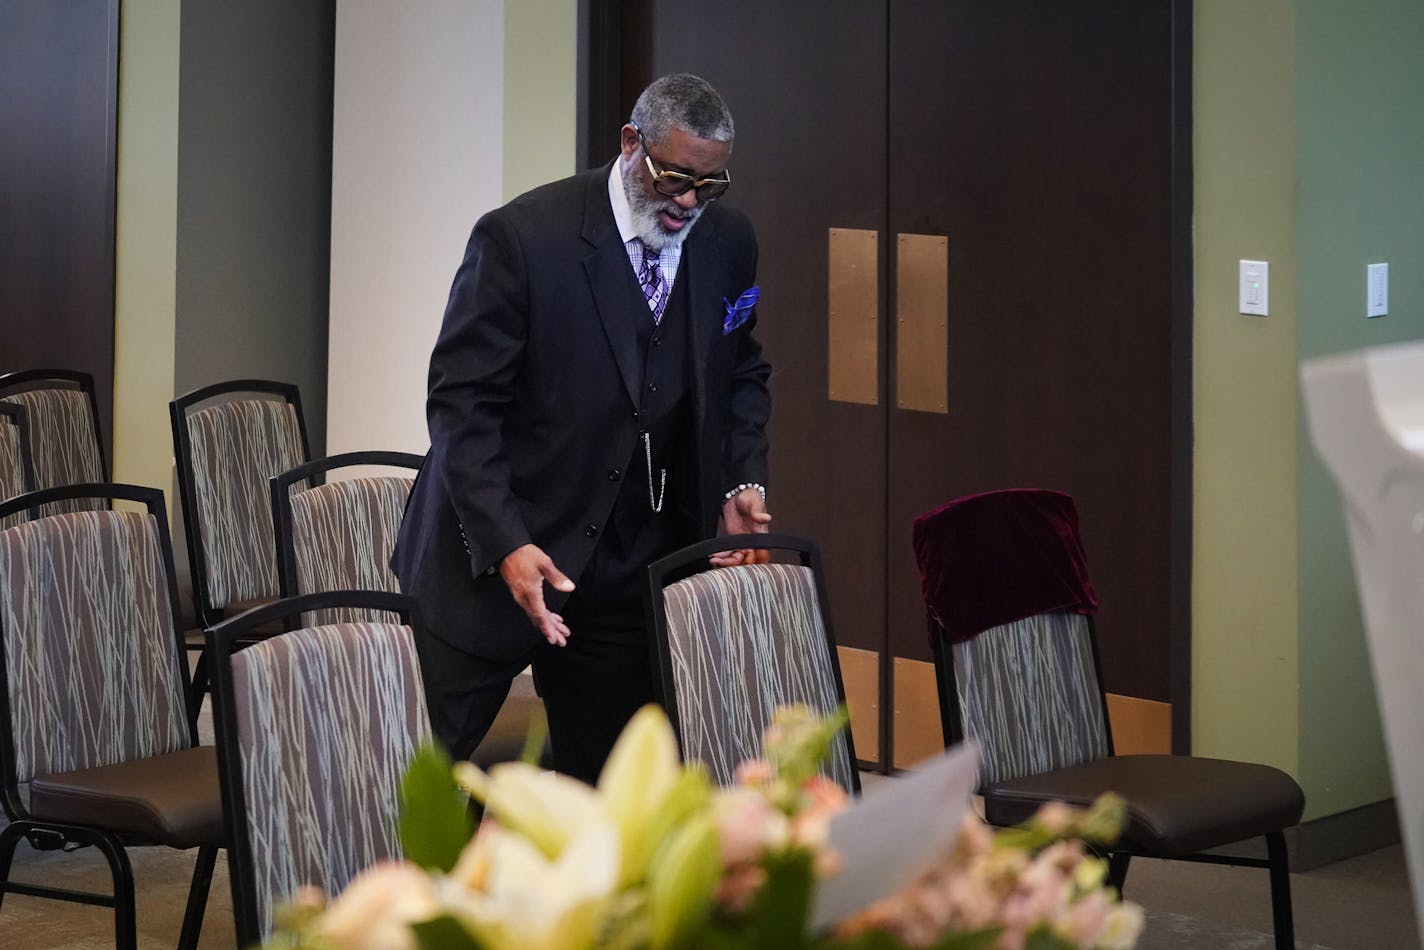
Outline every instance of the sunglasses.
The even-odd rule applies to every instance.
[[[657,168],[649,153],[641,131],[637,131],[640,146],[644,149],[644,159],[652,179],[654,189],[658,194],[668,197],[678,197],[694,189],[698,203],[706,203],[719,199],[731,185],[730,172],[724,170],[721,177],[698,178],[680,172]]]

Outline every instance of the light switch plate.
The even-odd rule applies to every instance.
[[[1269,262],[1242,260],[1239,263],[1239,312],[1248,315],[1268,315],[1269,293]]]
[[[1367,311],[1366,316],[1371,318],[1388,315],[1388,263],[1373,263],[1367,265]]]

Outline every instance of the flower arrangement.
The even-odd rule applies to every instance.
[[[486,773],[467,762],[453,767],[434,749],[420,752],[405,779],[401,833],[407,859],[370,868],[328,905],[319,893],[297,895],[268,946],[360,950],[743,950],[781,948],[812,950],[895,950],[917,946],[948,950],[1125,950],[1135,945],[1143,912],[1105,887],[1105,862],[1087,853],[1084,842],[1108,842],[1122,826],[1122,802],[1107,795],[1086,812],[1051,805],[1022,827],[994,832],[970,812],[951,851],[907,888],[816,934],[807,926],[818,882],[843,870],[827,834],[834,818],[850,806],[844,791],[816,772],[845,719],[815,717],[803,708],[780,709],[765,736],[764,757],[741,764],[734,788],[714,789],[701,768],[680,765],[673,731],[661,710],[649,706],[636,715],[620,738],[595,788],[526,763],[500,764]],[[466,795],[483,805],[483,819],[475,827]]]

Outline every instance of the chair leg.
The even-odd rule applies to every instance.
[[[22,827],[12,822],[0,831],[0,903],[2,905],[16,848],[23,835]]]
[[[1109,864],[1107,878],[1107,884],[1118,892],[1121,897],[1132,856],[1130,852],[1121,851],[1112,853],[1109,857]]]
[[[210,675],[208,665],[208,651],[204,650],[199,653],[193,672],[188,700],[188,718],[192,728],[196,734],[198,720],[205,695],[208,691]]]
[[[218,849],[216,845],[199,847],[185,912],[179,944],[179,950],[196,950],[202,926]]]
[[[1293,913],[1290,885],[1288,853],[1283,833],[1278,831],[1266,834],[1270,867],[1271,894],[1275,937],[1275,947],[1279,950],[1294,950]]]
[[[106,833],[96,833],[91,841],[105,856],[109,863],[113,877],[115,925],[115,950],[137,950],[134,878],[126,850],[117,838]]]

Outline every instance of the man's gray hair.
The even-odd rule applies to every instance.
[[[674,128],[679,128],[697,138],[730,143],[734,136],[734,126],[731,114],[723,99],[709,83],[695,75],[680,73],[658,78],[642,92],[634,106],[631,118],[647,142],[656,145],[661,144]]]

